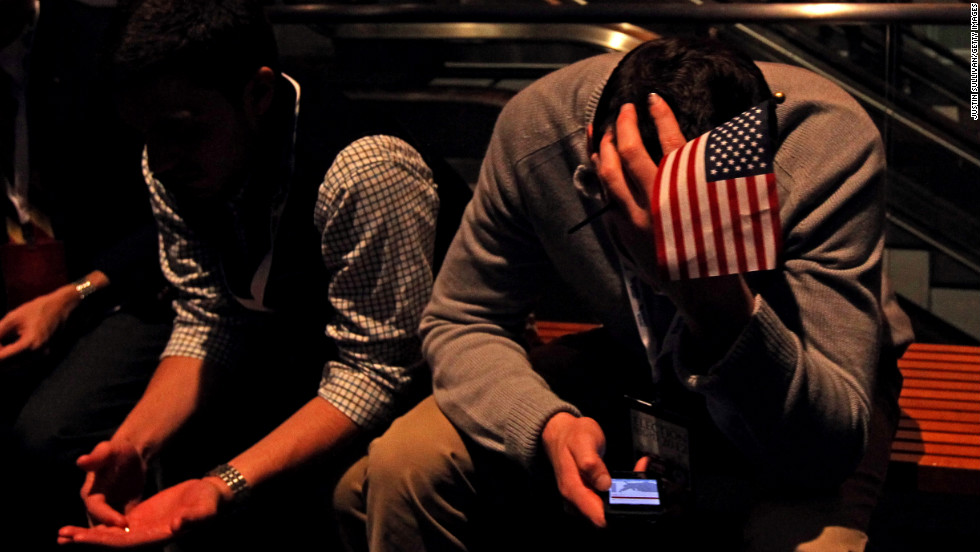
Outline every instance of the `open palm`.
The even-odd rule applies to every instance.
[[[118,548],[128,548],[167,541],[196,524],[214,517],[217,513],[221,498],[220,492],[214,485],[202,480],[189,480],[159,492],[133,507],[126,515],[127,528],[103,525],[87,528],[70,526],[60,529],[58,540],[59,544],[78,543],[93,544]]]

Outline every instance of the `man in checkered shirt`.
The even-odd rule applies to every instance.
[[[421,365],[417,331],[419,316],[431,290],[433,246],[438,199],[431,170],[413,147],[378,124],[356,119],[338,96],[300,103],[300,85],[277,70],[275,38],[256,1],[149,0],[137,8],[127,24],[115,59],[123,114],[146,138],[143,169],[158,227],[162,270],[177,292],[175,326],[159,366],[145,394],[113,436],[77,461],[88,474],[81,494],[95,527],[61,529],[58,541],[128,546],[169,540],[215,515],[227,505],[240,503],[252,487],[262,488],[271,477],[287,471],[305,487],[320,485],[322,473],[342,468],[345,453],[390,422],[410,394],[412,378]],[[173,449],[196,477],[141,499],[151,460]],[[299,468],[327,457],[335,467],[316,466],[312,477]],[[282,517],[299,527],[305,514],[298,507]],[[312,391],[309,367],[322,374],[317,396]],[[300,532],[291,530],[274,535],[279,546]],[[221,542],[231,548],[232,539],[237,530],[224,531]],[[169,460],[163,455],[164,478]]]

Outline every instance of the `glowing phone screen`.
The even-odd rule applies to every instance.
[[[612,505],[660,505],[661,503],[657,479],[637,479],[613,478],[609,493],[609,503]]]

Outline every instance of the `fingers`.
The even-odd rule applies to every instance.
[[[0,361],[2,361],[15,356],[23,352],[30,347],[31,340],[24,336],[20,336],[18,339],[9,345],[0,347]]]
[[[122,527],[114,527],[98,526],[91,528],[87,528],[72,526],[61,527],[58,533],[58,543],[63,545],[73,543],[99,544],[104,546],[117,547],[125,546],[129,533]]]
[[[0,321],[0,339],[7,337],[12,331],[16,329],[18,323],[15,319],[14,313],[10,313],[2,318]]]
[[[557,485],[562,496],[597,527],[605,527],[604,505],[595,490],[607,490],[611,482],[605,465],[601,458],[605,445],[605,437],[597,423],[589,418],[574,418],[566,415],[560,420],[557,415],[546,427],[543,436],[555,473]]]
[[[634,467],[633,471],[638,472],[645,472],[649,465],[650,457],[644,456],[637,461]]]
[[[619,155],[616,150],[615,139],[612,133],[606,132],[601,139],[599,153],[592,155],[592,161],[596,168],[601,181],[605,184],[606,188],[610,195],[610,199],[616,203],[620,208],[628,210],[630,205],[635,204],[634,195],[626,180]]]
[[[71,544],[79,533],[85,530],[84,528],[73,526],[66,526],[59,529],[58,534],[57,541],[59,545]]]
[[[615,132],[607,131],[600,142],[599,157],[592,157],[600,178],[606,185],[612,197],[621,208],[625,207],[634,223],[640,222],[645,217],[650,205],[650,196],[657,178],[659,170],[655,161],[650,156],[646,149],[639,129],[636,108],[633,104],[624,104],[621,109],[615,124]],[[669,146],[675,149],[684,143],[682,134],[666,102],[660,101],[657,110],[659,121],[658,125],[663,127],[666,134],[660,138],[664,148]],[[672,146],[679,138],[680,142],[678,146]]]
[[[593,483],[599,476],[596,472],[604,471],[604,465],[597,455],[594,460],[583,458],[584,465],[580,464],[573,453],[563,457],[560,466],[556,466],[556,476],[559,490],[563,497],[596,526],[605,527],[604,508],[601,498],[595,493]],[[608,476],[606,474],[606,490],[609,485]]]
[[[644,201],[641,205],[648,207],[646,203],[658,173],[658,168],[655,160],[651,159],[642,140],[642,136],[639,129],[636,108],[633,104],[624,104],[621,109],[616,121],[616,148],[628,176],[628,180],[637,183],[639,189],[635,190],[637,197],[642,197]]]
[[[601,498],[582,480],[582,475],[574,461],[569,457],[567,463],[560,472],[556,470],[556,476],[560,493],[566,501],[572,505],[593,524],[598,527],[605,527],[604,508]]]
[[[84,544],[95,544],[117,548],[126,546],[129,533],[122,527],[114,527],[98,526],[91,528],[87,528],[72,526],[66,526],[59,529],[57,543],[62,545],[75,543]]]
[[[571,448],[572,455],[578,469],[579,475],[583,483],[589,488],[596,491],[606,491],[610,488],[611,482],[611,478],[605,464],[597,453],[594,446],[587,444],[583,446]]]
[[[30,346],[31,340],[25,333],[22,321],[22,316],[16,311],[0,319],[0,341],[2,341],[16,336],[16,339],[11,343],[5,346],[0,345],[0,361],[10,358],[22,352]]]
[[[661,96],[655,93],[651,93],[648,98],[648,106],[649,112],[657,129],[659,139],[664,156],[682,147],[687,142],[679,125],[670,107],[667,103]]]
[[[90,453],[80,456],[75,463],[78,467],[86,471],[93,471],[102,467],[109,459],[112,455],[112,449],[109,441],[102,441],[96,445]]]
[[[83,495],[82,500],[92,520],[99,524],[103,524],[118,527],[126,527],[126,519],[124,515],[109,505],[104,494],[100,493]]]
[[[97,471],[104,468],[112,458],[111,445],[105,441],[98,444],[90,454],[81,456],[76,462],[78,466],[87,472],[80,493],[81,498],[92,519],[99,523],[121,527],[127,526],[124,515],[108,504],[106,496],[103,492],[93,492],[97,483]]]
[[[599,144],[599,154],[592,158],[598,174],[610,197],[610,202],[618,212],[606,218],[612,237],[624,260],[630,263],[642,279],[655,288],[660,288],[659,270],[654,243],[654,220],[651,214],[652,195],[659,177],[659,166],[650,156],[643,142],[638,123],[637,106],[626,104],[621,107],[613,129],[607,130]],[[686,143],[682,132],[670,108],[664,100],[656,95],[651,95],[648,110],[658,130],[658,138],[665,153],[674,151]]]
[[[0,346],[0,361],[29,350],[37,351],[43,349],[52,334],[63,319],[59,317],[58,312],[51,308],[55,303],[51,300],[52,294],[48,294],[34,299],[16,308],[0,320],[0,341],[14,339],[14,342],[6,346]]]
[[[611,481],[608,471],[601,457],[605,444],[604,437],[596,424],[594,428],[588,428],[583,432],[577,434],[569,441],[569,449],[575,468],[572,475],[576,483],[570,490],[572,495],[567,497],[596,527],[605,527],[604,504],[595,491],[605,491],[609,489]],[[590,425],[596,423],[589,419],[581,419],[583,423]]]
[[[113,548],[127,548],[161,542],[170,539],[172,534],[167,526],[158,526],[130,530],[126,528],[100,525],[92,528],[86,528],[71,526],[62,527],[59,531],[57,540],[60,545],[77,543],[95,545]]]
[[[605,162],[620,161],[608,166],[608,173],[600,171],[600,176],[614,178],[616,169],[626,174],[622,181],[635,184],[641,189],[633,190],[633,195],[647,197],[658,174],[657,160],[651,159],[643,143],[639,127],[636,107],[632,104],[624,104],[620,110],[615,127],[615,139],[609,143],[615,146],[608,152],[604,152],[601,161]],[[682,147],[687,141],[669,105],[656,93],[649,95],[648,110],[658,131],[658,136],[664,156]],[[617,153],[615,161],[610,156],[611,151]]]
[[[592,157],[600,178],[605,185],[611,200],[621,212],[625,214],[633,225],[639,227],[645,226],[648,216],[648,194],[644,191],[635,189],[629,184],[629,180],[624,170],[616,141],[611,133],[607,132],[603,137],[600,143],[600,154]]]

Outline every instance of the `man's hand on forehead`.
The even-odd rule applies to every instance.
[[[668,282],[660,281],[651,211],[651,194],[660,170],[644,148],[639,131],[635,106],[629,104],[622,107],[615,125],[615,139],[612,131],[607,131],[600,144],[600,152],[592,157],[599,176],[606,187],[613,212],[604,218],[616,240],[620,254],[631,263],[641,278],[670,297],[694,334],[700,338],[703,346],[697,361],[698,365],[709,366],[727,350],[747,322],[753,307],[753,296],[743,278],[737,275],[714,278]],[[662,98],[651,95],[648,109],[655,123],[665,157],[687,143],[670,108]]]
[[[606,219],[619,243],[621,253],[631,261],[644,279],[656,285],[657,267],[650,211],[650,197],[659,169],[644,147],[638,125],[637,107],[632,104],[625,104],[621,109],[616,121],[615,130],[608,129],[600,141],[600,152],[592,154],[592,160],[606,189],[615,212]],[[658,131],[658,136],[664,155],[682,147],[687,142],[671,109],[660,96],[651,93],[647,107]]]

